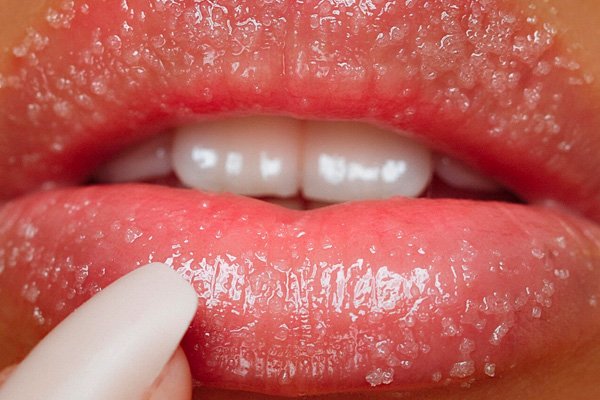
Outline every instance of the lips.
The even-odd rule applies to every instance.
[[[516,205],[479,205],[470,201],[444,200],[395,200],[341,205],[311,212],[294,212],[261,202],[233,196],[207,195],[186,190],[137,185],[75,189],[29,197],[4,208],[2,215],[8,228],[3,230],[2,242],[14,248],[2,279],[13,284],[3,290],[18,318],[29,315],[27,324],[41,323],[40,330],[63,318],[73,307],[117,277],[149,261],[167,261],[193,283],[200,296],[200,310],[184,341],[195,378],[204,385],[288,395],[364,390],[372,386],[388,389],[428,387],[447,380],[473,379],[505,373],[513,365],[537,359],[549,351],[562,352],[569,343],[581,343],[592,338],[598,309],[592,305],[593,294],[598,293],[597,246],[598,229],[593,225],[544,210]]]
[[[141,185],[128,185],[55,190],[12,200],[0,210],[0,297],[7,311],[0,326],[20,328],[0,330],[9,346],[3,362],[12,362],[43,334],[93,293],[134,267],[150,261],[166,261],[188,278],[199,292],[200,309],[184,343],[195,378],[201,385],[285,395],[374,390],[417,389],[496,376],[572,346],[585,347],[598,329],[598,227],[588,220],[538,207],[450,200],[396,200],[354,203],[301,213],[237,197]],[[381,4],[279,3],[178,3],[131,1],[116,9],[113,4],[69,2],[47,12],[45,22],[29,31],[8,60],[10,73],[0,78],[0,176],[5,200],[37,189],[81,183],[96,167],[121,148],[183,121],[238,113],[290,114],[305,118],[358,119],[410,132],[431,146],[470,162],[533,202],[551,200],[596,221],[600,216],[598,161],[590,156],[600,149],[597,118],[589,107],[589,78],[568,54],[550,25],[528,21],[527,13],[490,2],[468,5]],[[581,319],[572,310],[583,310],[591,318]]]

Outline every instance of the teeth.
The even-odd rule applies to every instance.
[[[415,197],[421,194],[429,184],[434,172],[443,181],[456,188],[482,192],[499,192],[503,189],[499,184],[452,158],[442,155],[434,157],[429,149],[406,137],[362,123],[355,122],[305,121],[281,117],[247,117],[199,123],[178,128],[173,135],[163,135],[122,154],[99,170],[95,176],[99,181],[110,182],[142,181],[175,174],[185,186],[216,192],[227,191],[247,196],[292,199],[295,207],[307,208],[317,204],[398,196]]]
[[[289,197],[295,195],[301,187],[305,198],[318,201],[335,202],[369,198],[385,198],[397,195],[410,196],[419,195],[429,183],[432,173],[431,153],[424,147],[399,135],[360,123],[338,122],[307,122],[301,145],[301,125],[299,121],[284,118],[256,117],[204,123],[179,129],[175,137],[173,147],[173,163],[175,172],[186,186],[213,191],[228,191],[251,196],[270,196]]]
[[[488,192],[490,193],[502,191],[502,187],[490,178],[485,176],[479,172],[467,166],[458,160],[445,156],[439,156],[436,161],[435,166],[435,173],[439,178],[449,185],[457,188],[482,192]]]
[[[120,182],[142,181],[154,178],[168,175],[171,171],[171,135],[161,135],[137,147],[131,149],[123,153],[105,165],[95,174],[95,178],[101,182],[119,183]]]
[[[180,128],[176,134],[173,145],[173,168],[178,177],[185,185],[195,188],[213,191],[227,191],[249,196],[269,196],[290,197],[297,193],[299,185],[298,151],[300,144],[299,121],[287,118],[263,117],[253,117],[209,122]]]
[[[371,198],[385,198],[393,196],[417,196],[426,188],[432,176],[433,165],[430,151],[418,143],[389,131],[385,131],[366,124],[347,122],[308,122],[307,127],[304,160],[303,191],[305,197],[310,199],[334,202]]]

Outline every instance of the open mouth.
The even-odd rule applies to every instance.
[[[80,303],[123,274],[150,261],[166,262],[188,279],[199,293],[199,311],[183,342],[197,386],[289,396],[352,392],[425,391],[444,385],[463,386],[487,380],[587,345],[597,335],[598,259],[600,200],[599,160],[590,158],[600,147],[597,116],[586,106],[590,79],[558,41],[553,27],[541,21],[535,10],[522,11],[489,1],[469,3],[404,1],[399,4],[319,2],[178,2],[137,0],[115,6],[69,1],[47,12],[45,26],[30,29],[9,59],[13,74],[0,77],[0,176],[5,203],[0,212],[0,364],[13,362]]]
[[[310,209],[341,202],[371,199],[384,199],[396,196],[438,198],[436,197],[515,201],[519,199],[493,180],[450,157],[436,154],[426,147],[405,136],[360,122],[304,121],[282,117],[247,117],[221,120],[188,125],[151,139],[124,152],[102,166],[92,175],[95,183],[145,182],[217,192],[228,192],[262,199],[294,209]]]

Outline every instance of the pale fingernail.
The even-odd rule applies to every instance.
[[[197,305],[197,295],[190,285],[165,265],[156,263],[135,270],[106,288],[78,309],[47,335],[18,367],[0,390],[0,400],[27,400],[41,398],[48,400],[84,399],[89,400],[128,400],[140,398],[153,383],[173,354],[195,313]]]

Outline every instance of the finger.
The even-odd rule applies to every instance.
[[[2,387],[2,386],[7,379],[9,378],[16,367],[18,365],[14,364],[16,365],[11,365],[0,371],[0,387]]]
[[[192,377],[187,359],[182,349],[178,348],[174,355],[163,369],[160,375],[154,383],[145,400],[189,400],[192,396]]]
[[[125,400],[140,399],[156,379],[174,352],[194,315],[197,305],[197,296],[191,287],[169,268],[161,264],[151,264],[130,273],[109,286],[78,309],[47,335],[15,370],[0,390],[0,400],[26,400],[40,398],[51,400],[86,399],[90,400],[119,399]]]
[[[175,353],[167,363],[151,387],[147,389],[147,394],[143,396],[143,400],[189,400],[192,395],[192,382],[191,373],[187,359],[182,349],[179,346]],[[0,388],[10,376],[17,366],[16,364],[5,368],[4,370],[0,371]]]

